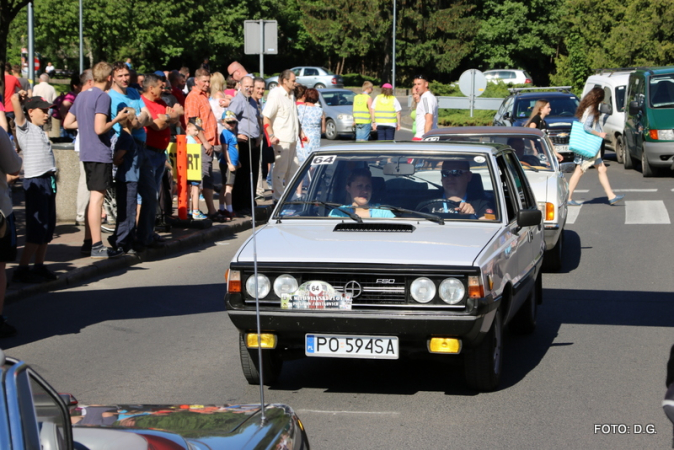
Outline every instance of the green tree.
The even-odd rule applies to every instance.
[[[10,26],[17,15],[28,3],[28,0],[0,0],[0,70],[4,74],[4,67],[7,60],[7,43],[10,30]],[[4,95],[4,76],[0,76],[0,94]]]

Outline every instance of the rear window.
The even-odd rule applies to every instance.
[[[326,73],[324,74],[331,75],[335,75],[335,73],[330,70],[325,68],[326,67],[321,67],[321,69]]]
[[[654,76],[649,79],[649,96],[652,108],[670,108],[674,107],[674,74],[670,74],[668,75]]]

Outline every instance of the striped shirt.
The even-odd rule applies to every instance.
[[[55,160],[51,143],[47,135],[42,128],[35,125],[28,121],[26,121],[23,126],[16,127],[18,141],[22,150],[24,170],[24,178],[31,178],[38,177],[47,173],[56,171]]]

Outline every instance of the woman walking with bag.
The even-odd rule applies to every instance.
[[[574,161],[576,165],[574,172],[569,181],[569,194],[568,205],[573,206],[579,206],[583,203],[572,200],[573,193],[580,179],[587,169],[594,165],[596,166],[599,180],[606,193],[610,205],[613,205],[625,197],[622,195],[616,195],[611,188],[609,182],[607,175],[607,169],[602,160],[598,150],[594,157],[584,157],[576,154]],[[604,92],[602,88],[595,87],[582,99],[576,112],[576,117],[578,117],[583,124],[583,128],[585,132],[605,139],[606,135],[603,131],[599,118],[600,116],[599,105],[604,99]]]

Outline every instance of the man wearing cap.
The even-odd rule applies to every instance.
[[[425,76],[420,74],[415,77],[413,90],[420,95],[420,100],[416,109],[416,134],[412,140],[421,140],[422,136],[431,130],[438,128],[438,103],[436,97],[428,89],[429,84],[428,80]]]
[[[232,205],[235,211],[246,212],[250,211],[251,201],[250,174],[252,169],[253,186],[257,187],[257,181],[259,172],[260,156],[259,140],[260,134],[260,115],[257,102],[252,96],[253,86],[253,78],[245,75],[241,80],[241,89],[231,102],[228,109],[236,115],[238,122],[237,137],[239,152],[240,167],[237,171],[232,200]]]
[[[395,135],[395,131],[400,129],[400,118],[401,106],[399,102],[392,92],[392,84],[386,83],[382,85],[381,92],[373,101],[371,110],[373,125],[373,130],[377,131],[377,139],[390,141],[394,140]]]
[[[56,206],[55,202],[56,188],[56,171],[55,160],[50,141],[42,128],[49,116],[49,110],[52,105],[39,97],[28,98],[26,91],[21,90],[18,94],[14,94],[11,99],[14,109],[17,137],[22,149],[24,169],[24,180],[26,223],[26,243],[18,266],[13,275],[14,282],[38,283],[47,280],[54,280],[59,278],[44,265],[48,243],[53,239],[56,219]],[[31,271],[28,265],[35,255],[35,264]],[[24,113],[24,106],[31,121],[26,120]]]
[[[195,84],[185,100],[185,115],[188,119],[197,117],[201,119],[203,131],[199,136],[200,143],[202,144],[202,177],[203,189],[202,191],[208,211],[208,217],[213,220],[222,221],[222,216],[218,215],[213,202],[213,195],[212,162],[215,145],[219,145],[219,140],[217,134],[217,122],[209,103],[210,91],[210,74],[208,70],[202,68],[195,71]]]

